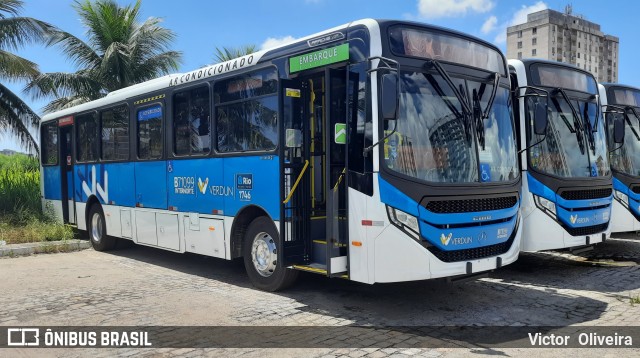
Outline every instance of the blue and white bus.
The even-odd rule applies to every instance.
[[[279,290],[292,283],[299,269],[366,283],[391,282],[472,275],[492,270],[516,261],[520,247],[519,203],[521,186],[509,93],[510,87],[505,58],[495,46],[461,33],[417,23],[366,19],[336,27],[281,46],[181,74],[171,75],[110,93],[107,97],[45,116],[41,124],[42,152],[42,192],[44,205],[53,207],[63,221],[88,232],[95,250],[107,250],[123,239],[176,252],[191,252],[230,260],[243,257],[251,281],[260,289]]]
[[[606,120],[609,137],[610,161],[613,174],[613,186],[615,199],[613,203],[611,223],[611,233],[640,231],[640,103],[640,89],[624,85],[607,83],[599,85],[599,89],[602,107]]]
[[[605,128],[602,118],[596,79],[589,73],[572,65],[538,59],[508,60],[512,82],[514,109],[516,113],[520,161],[523,172],[523,188],[522,211],[524,229],[522,251],[534,251],[589,246],[604,241],[610,234],[609,224],[612,201],[612,187]]]

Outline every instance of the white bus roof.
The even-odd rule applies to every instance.
[[[345,24],[286,43],[275,47],[263,50],[232,60],[221,63],[214,64],[192,71],[185,73],[177,73],[168,75],[111,92],[102,98],[52,113],[44,115],[41,120],[41,123],[78,113],[88,111],[95,108],[115,103],[124,101],[130,98],[142,95],[170,87],[181,78],[191,74],[196,75],[200,72],[205,72],[213,73],[208,76],[197,77],[197,79],[210,77],[248,67],[248,65],[237,67],[230,67],[236,62],[253,57],[252,65],[257,64],[262,56],[268,52],[288,45],[292,43],[303,41],[347,28],[353,25],[363,24],[371,29],[377,26],[377,22],[372,19],[364,19]],[[217,72],[216,70],[221,67],[230,69],[227,71]]]

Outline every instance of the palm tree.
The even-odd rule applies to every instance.
[[[38,66],[34,63],[13,53],[23,46],[36,41],[42,41],[46,32],[52,29],[51,25],[31,18],[18,16],[24,2],[20,0],[0,0],[0,77],[3,81],[14,82],[26,80],[30,80],[39,74]],[[37,128],[40,118],[26,103],[2,83],[0,83],[0,130],[5,131],[15,136],[23,147],[28,150],[38,152],[38,146],[29,129]]]
[[[98,0],[93,3],[89,0],[75,1],[74,7],[86,29],[87,43],[67,32],[57,31],[49,38],[48,45],[59,46],[79,69],[74,73],[57,72],[41,74],[26,87],[37,98],[52,96],[57,97],[44,107],[44,111],[49,113],[103,97],[109,92],[152,79],[177,70],[183,53],[169,50],[169,46],[175,38],[175,33],[161,26],[161,19],[152,17],[143,22],[139,21],[141,1],[137,0],[135,4],[122,7],[114,0]]]
[[[224,62],[256,52],[257,48],[256,44],[249,44],[251,45],[246,45],[235,48],[230,48],[224,47],[220,48],[216,47],[215,54],[214,54],[216,62]]]

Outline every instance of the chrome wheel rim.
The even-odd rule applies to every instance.
[[[255,269],[262,277],[268,277],[273,274],[277,265],[277,251],[275,242],[271,236],[264,232],[262,232],[255,236],[252,244],[251,257]]]
[[[103,231],[102,219],[101,215],[98,213],[94,213],[91,220],[91,236],[93,241],[97,243],[100,243],[103,234],[102,229]]]

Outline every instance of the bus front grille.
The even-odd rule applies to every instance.
[[[584,227],[578,227],[574,228],[566,227],[565,225],[565,229],[570,235],[575,236],[580,236],[591,235],[595,234],[602,233],[607,229],[608,225],[608,223],[604,223],[604,224],[597,225]]]
[[[612,188],[600,188],[598,189],[576,190],[571,190],[563,191],[559,193],[562,198],[568,200],[583,200],[603,198],[609,197],[612,193]]]
[[[455,200],[440,200],[428,201],[425,206],[426,209],[435,213],[456,213],[477,212],[506,209],[516,205],[518,200],[517,195],[512,196],[486,198],[469,199]]]

